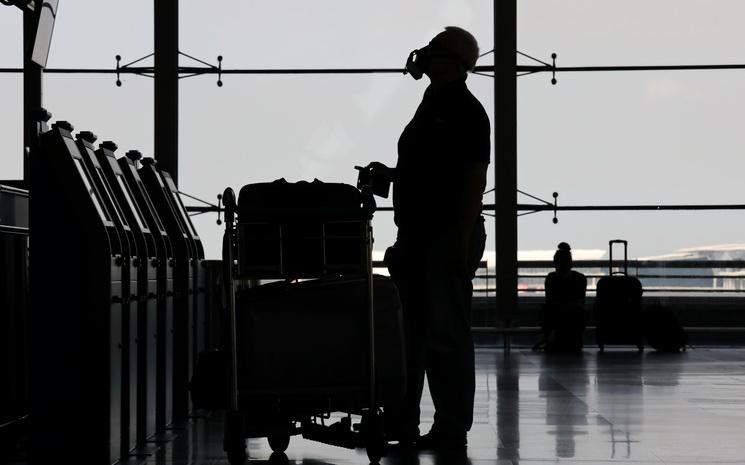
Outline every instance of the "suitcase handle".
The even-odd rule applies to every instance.
[[[628,241],[620,239],[609,240],[609,275],[619,274],[626,275],[628,274]],[[624,272],[613,272],[613,248],[614,244],[623,244],[624,250],[624,262],[623,260]]]

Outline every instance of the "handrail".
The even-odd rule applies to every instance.
[[[731,268],[741,268],[745,269],[745,260],[648,260],[632,259],[628,261],[629,268]],[[552,260],[524,260],[518,262],[518,268],[555,268]],[[609,263],[608,260],[574,260],[574,268],[602,268],[607,269]],[[615,262],[620,264],[620,261]]]
[[[745,294],[745,260],[637,260],[629,260],[630,274],[642,280],[645,294],[721,294],[740,295]],[[525,260],[518,262],[518,268],[523,272],[518,274],[518,279],[523,283],[533,283],[528,287],[517,290],[522,295],[542,295],[545,291],[540,283],[535,282],[545,279],[547,273],[555,267],[552,260]],[[593,270],[607,270],[608,260],[581,260],[573,262],[575,269],[592,271],[585,274],[588,279],[588,294],[594,294],[596,281],[608,275],[604,272],[598,272]],[[486,281],[486,285],[477,286],[474,290],[475,295],[488,296],[496,291],[488,282],[496,278],[495,274],[482,267],[476,277],[477,280]],[[665,274],[665,270],[691,270],[692,274],[683,274],[679,271]],[[708,280],[712,284],[702,286],[700,280]],[[542,270],[533,272],[524,271],[531,268]],[[677,283],[668,281],[676,279]],[[731,284],[725,287],[724,282]]]
[[[643,280],[664,280],[668,279],[685,280],[727,280],[737,282],[745,281],[745,260],[629,260],[629,267],[637,272],[631,275]],[[715,287],[689,286],[672,286],[668,285],[664,286],[644,285],[644,292],[648,294],[672,293],[731,294],[745,294],[745,286],[741,289]],[[640,269],[672,269],[741,269],[743,274],[735,274],[731,272],[684,275],[679,273],[667,275],[658,273],[649,274],[639,273]],[[480,272],[474,278],[482,283],[486,280],[486,286],[481,285],[474,288],[474,294],[487,297],[495,292],[494,287],[489,285],[491,281],[496,280],[496,274],[488,272],[487,261],[482,260],[479,265]],[[518,262],[518,269],[538,268],[551,271],[554,267],[553,260],[524,260]],[[582,260],[574,262],[574,269],[600,268],[605,270],[608,264],[608,260]],[[518,273],[518,279],[525,280],[543,280],[549,271],[532,274]],[[593,282],[608,275],[594,273],[585,275],[591,282],[587,290],[589,294],[594,294],[595,288]],[[546,291],[541,287],[531,287],[517,290],[521,294],[541,294]],[[377,269],[386,268],[384,261],[375,260],[372,266]]]
[[[717,278],[740,279],[745,279],[745,271],[741,274],[730,274],[682,275],[646,274],[635,274],[634,276],[640,279],[713,279]],[[534,274],[518,274],[518,279],[544,279],[547,275],[544,273],[538,273]],[[589,274],[585,273],[585,277],[589,279],[599,279],[608,275],[606,274]],[[477,277],[484,279],[488,278],[493,279],[496,275],[481,274]]]
[[[387,266],[383,260],[373,260],[372,264],[373,268],[387,268]],[[487,261],[482,259],[479,263],[479,269],[486,269],[487,265]]]
[[[500,334],[535,333],[539,333],[542,329],[538,326],[512,326],[508,327],[494,326],[473,326],[470,331],[474,333],[487,334],[493,333]],[[735,326],[731,327],[715,326],[685,326],[684,330],[688,333],[738,334],[745,333],[745,327],[741,327]],[[596,326],[588,326],[585,331],[592,332],[596,330]]]
[[[671,293],[689,293],[712,294],[745,294],[745,289],[731,289],[684,287],[661,287],[657,288],[653,287],[644,287],[644,294]],[[542,288],[528,288],[526,289],[518,289],[518,293],[523,294],[543,294],[546,290]],[[495,288],[474,288],[474,294],[491,294],[495,293]],[[588,288],[586,293],[591,294],[597,293],[595,288]]]
[[[742,268],[745,272],[745,260],[644,260],[634,259],[628,261],[629,268],[716,268]],[[550,260],[520,260],[517,267],[521,269],[530,268],[554,268],[554,263]],[[600,268],[607,269],[608,265],[608,260],[576,260],[574,263],[574,268]],[[373,267],[378,268],[382,268],[386,267],[384,261],[376,259],[373,263]],[[486,268],[487,263],[486,259],[479,262],[479,269]]]

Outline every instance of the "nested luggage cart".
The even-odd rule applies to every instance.
[[[372,217],[376,206],[369,187],[315,182],[288,183],[281,180],[270,183],[243,186],[237,203],[231,187],[224,191],[226,228],[223,246],[228,301],[227,344],[229,395],[225,426],[224,448],[232,465],[245,461],[245,438],[267,437],[273,452],[285,452],[292,435],[302,434],[305,438],[348,448],[365,447],[371,462],[377,463],[386,451],[381,400],[402,397],[405,384],[402,320],[397,292],[389,279],[372,275]],[[243,289],[240,282],[262,279],[285,280]],[[376,326],[386,337],[376,352]],[[344,415],[336,424],[325,424],[336,411]],[[352,415],[359,415],[362,419],[355,424]],[[373,302],[373,289],[379,298]]]

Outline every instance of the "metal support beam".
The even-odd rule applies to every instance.
[[[405,72],[403,68],[271,68],[266,69],[258,68],[248,68],[223,69],[213,66],[203,67],[183,66],[179,68],[183,78],[185,74],[202,75],[216,74],[221,75],[270,75],[341,74],[401,74]],[[618,72],[641,71],[678,71],[701,70],[745,70],[745,64],[712,64],[710,65],[648,65],[640,66],[636,65],[620,66],[581,66],[567,67],[544,65],[519,65],[515,68],[518,74],[530,74],[544,72],[562,73],[567,72]],[[127,66],[119,69],[115,68],[57,68],[45,69],[45,73],[52,74],[148,74],[154,72],[151,66]],[[474,72],[484,74],[494,72],[494,67],[490,65],[475,66]],[[0,74],[11,73],[22,73],[22,68],[1,67]]]
[[[154,0],[154,156],[158,163],[160,168],[170,173],[174,181],[178,186],[178,93],[179,71],[178,63],[179,59],[179,25],[178,0]]]
[[[26,184],[30,179],[30,165],[29,154],[37,145],[39,138],[39,113],[42,107],[42,69],[31,60],[38,21],[38,12],[23,10],[23,57],[24,61],[23,76],[23,88],[24,95],[23,106],[24,130],[23,179]]]
[[[495,76],[494,85],[495,113],[494,117],[495,135],[494,149],[495,195],[496,309],[498,319],[508,324],[517,306],[517,126],[517,105],[516,16],[516,0],[494,0],[494,42]]]

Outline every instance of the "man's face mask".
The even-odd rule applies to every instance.
[[[430,44],[410,53],[406,63],[404,74],[408,73],[416,80],[421,79],[429,63],[429,59],[431,48]]]
[[[427,71],[430,65],[432,58],[437,56],[450,58],[460,60],[457,55],[452,52],[431,43],[419,49],[412,51],[409,55],[406,64],[404,74],[410,74],[415,80],[419,80]]]

